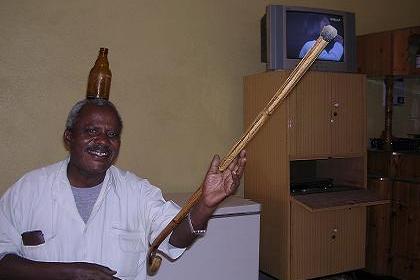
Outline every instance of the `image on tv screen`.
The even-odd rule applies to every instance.
[[[288,59],[297,59],[302,58],[315,42],[324,26],[331,25],[336,29],[338,34],[336,38],[328,44],[318,57],[319,60],[336,61],[340,62],[344,61],[344,30],[343,17],[339,15],[321,13],[297,11],[287,11],[286,16],[286,51]]]

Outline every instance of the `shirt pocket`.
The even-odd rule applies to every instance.
[[[146,248],[143,241],[144,236],[144,232],[140,231],[129,231],[113,227],[111,230],[115,251],[112,252],[112,262],[113,266],[117,272],[117,276],[127,278],[134,277],[136,276],[140,266],[144,265],[145,260],[146,256]]]
[[[32,246],[24,245],[23,246],[23,242],[21,243],[22,257],[32,260],[37,261],[56,261],[57,259],[57,247],[55,246],[56,240],[55,235],[44,235],[45,241],[45,242],[39,245]]]

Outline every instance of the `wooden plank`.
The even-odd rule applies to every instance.
[[[344,185],[357,187],[362,188],[366,188],[366,184],[365,180],[366,176],[365,171],[366,169],[365,164],[365,157],[353,157],[347,158],[332,158],[325,160],[316,160],[317,172],[317,177],[324,178],[331,178],[334,180],[334,184],[339,185]]]
[[[282,104],[271,117],[259,133],[247,147],[247,166],[245,172],[244,196],[262,204],[261,219],[260,260],[260,269],[276,278],[289,279],[289,246],[290,230],[289,226],[290,220],[289,197],[289,169],[287,147],[287,104]],[[244,85],[244,127],[247,127],[289,75],[285,70],[272,72],[252,75],[245,78]]]
[[[391,240],[390,235],[391,225],[390,221],[391,215],[391,204],[390,203],[368,207],[367,228],[367,233],[366,264],[366,270],[377,275],[390,275],[391,271],[390,262],[390,254]],[[368,180],[368,189],[375,191],[384,199],[392,199],[392,180],[385,178],[373,178]]]
[[[318,193],[292,196],[291,200],[301,205],[311,212],[342,209],[355,207],[359,207],[376,205],[388,203],[390,202],[390,200],[381,198],[377,193],[369,190],[363,189],[358,190],[344,191],[334,192]]]
[[[366,111],[365,85],[366,83],[364,75],[356,74],[330,73],[329,78],[331,85],[331,98],[329,104],[331,115],[331,122],[330,120],[332,141],[331,156],[339,157],[357,155],[364,155],[366,152]]]
[[[326,157],[330,156],[331,150],[330,106],[331,92],[328,80],[328,74],[319,72],[308,72],[306,76],[302,78],[300,84],[296,87],[295,92],[289,98],[290,107],[288,125],[288,132],[290,133],[289,142],[291,148],[289,153],[291,158],[298,159],[302,159]]]
[[[420,269],[420,214],[420,183],[412,184],[411,182],[410,188],[409,213],[408,221],[409,223],[409,231],[411,235],[409,241],[409,254],[411,258],[417,260],[417,265]]]
[[[357,57],[358,63],[358,72],[367,74],[370,76],[377,76],[392,75],[392,39],[391,32],[381,32],[379,33],[363,35],[357,37],[357,47],[358,53]]]
[[[400,30],[396,30],[392,32],[392,51],[393,49],[392,58],[392,71],[393,75],[405,75],[409,73],[410,68],[408,63],[408,38],[410,33],[410,29],[402,29]]]

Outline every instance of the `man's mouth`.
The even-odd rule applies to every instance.
[[[87,152],[91,155],[104,159],[110,158],[111,152],[108,148],[102,147],[89,147],[87,150]]]

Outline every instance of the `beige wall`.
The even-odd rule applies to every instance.
[[[131,170],[161,186],[164,191],[192,191],[199,184],[213,153],[225,154],[242,130],[242,76],[265,69],[259,61],[259,20],[268,1],[248,0],[211,1],[197,0],[160,1],[130,0],[124,1],[2,0],[0,6],[0,118],[2,125],[0,136],[0,195],[26,171],[60,160],[66,156],[61,139],[66,114],[74,102],[84,97],[87,76],[100,46],[110,48],[109,58],[113,76],[110,99],[119,107],[125,122],[122,149],[118,165]],[[404,1],[397,9],[393,1],[332,1],[275,1],[279,3],[349,10],[357,13],[357,30],[359,34],[420,24],[417,1]]]
[[[326,8],[334,10],[343,10],[353,12],[356,14],[356,33],[359,35],[411,26],[415,26],[420,25],[420,19],[419,15],[420,3],[418,0],[404,0],[400,1],[390,0],[281,0],[277,1],[266,1],[264,2],[279,3],[297,6],[302,6]]]

